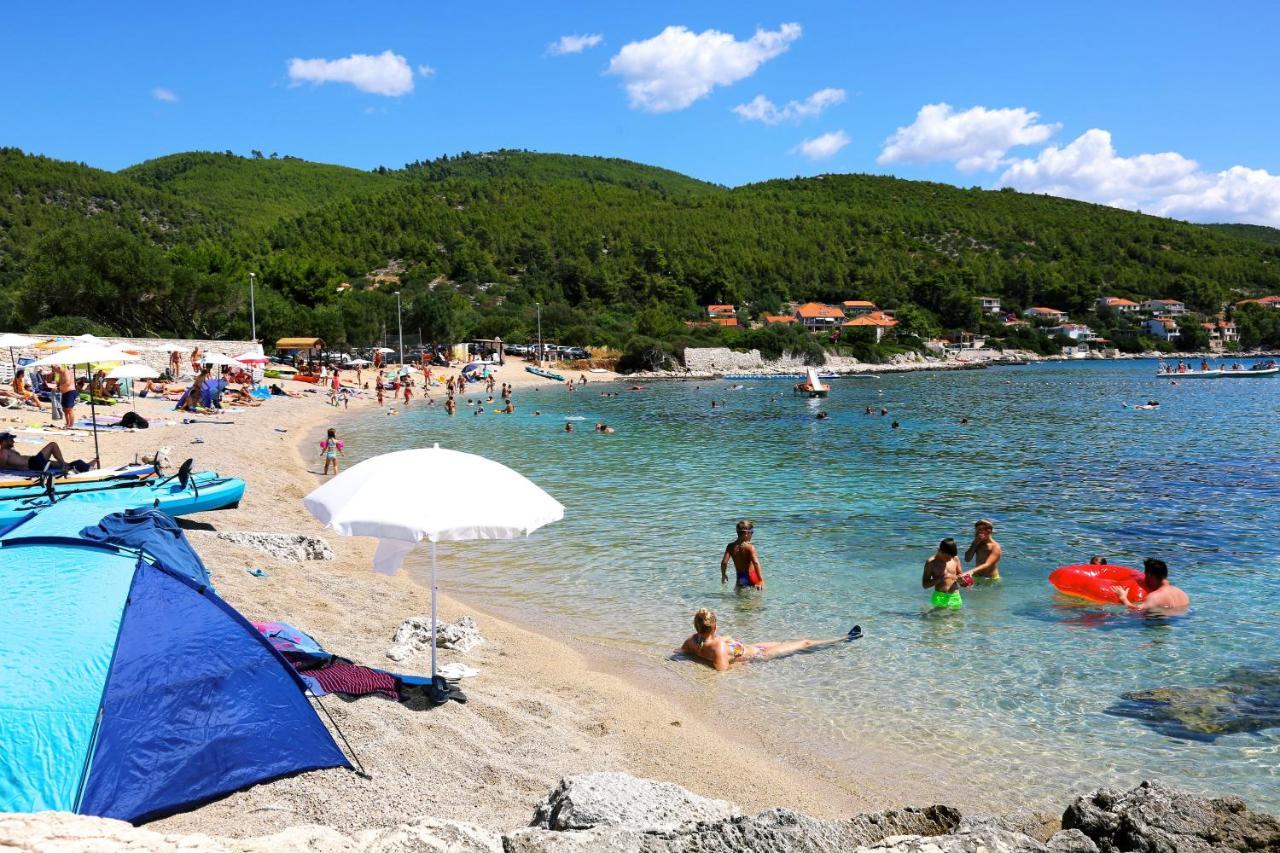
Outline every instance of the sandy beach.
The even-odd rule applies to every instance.
[[[588,639],[569,635],[553,640],[488,615],[485,601],[458,601],[443,595],[439,612],[444,621],[472,613],[487,641],[464,656],[444,651],[440,661],[463,660],[481,674],[462,683],[470,702],[432,708],[367,697],[354,702],[327,696],[325,704],[372,778],[344,770],[314,772],[256,787],[154,825],[159,830],[233,836],[260,834],[307,822],[349,830],[394,825],[419,814],[466,821],[505,830],[528,822],[533,805],[564,775],[595,770],[617,770],[676,783],[703,795],[735,801],[750,811],[783,805],[822,817],[937,799],[937,784],[886,770],[891,764],[869,752],[865,768],[823,768],[765,732],[733,737],[736,726],[704,716],[686,696],[661,696],[636,686],[648,663],[599,655]],[[177,417],[178,425],[100,434],[104,465],[120,464],[167,445],[174,465],[191,455],[197,468],[244,478],[248,487],[239,508],[194,516],[184,522],[221,595],[250,619],[284,620],[309,632],[331,652],[368,664],[411,674],[430,670],[426,653],[397,665],[384,656],[393,633],[403,618],[428,612],[429,594],[405,572],[390,578],[371,572],[372,542],[327,534],[303,507],[300,499],[321,480],[315,442],[323,428],[359,416],[384,416],[373,400],[358,397],[345,412],[327,405],[312,386],[289,382],[302,398],[275,397],[263,405],[218,416],[234,424],[183,423],[171,403],[141,399],[137,410],[152,420]],[[334,548],[335,560],[299,563],[273,559],[261,551],[216,538],[224,530],[320,535]],[[553,383],[528,374],[516,360],[499,371],[498,379],[523,387]],[[70,457],[91,455],[92,437],[87,433],[56,437]],[[31,453],[42,438],[24,432],[18,450]],[[38,415],[9,415],[12,425],[39,423]],[[266,578],[248,574],[253,568],[265,569]]]

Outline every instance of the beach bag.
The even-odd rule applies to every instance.
[[[134,411],[128,411],[122,418],[120,422],[122,427],[129,428],[145,429],[149,428],[149,421]]]

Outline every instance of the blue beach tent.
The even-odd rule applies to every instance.
[[[0,808],[0,812],[67,811],[139,823],[173,813],[252,785],[309,770],[351,766],[311,706],[297,673],[246,620],[198,579],[203,573],[190,564],[176,569],[146,552],[84,539],[35,537],[0,540]]]

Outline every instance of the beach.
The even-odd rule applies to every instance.
[[[788,761],[787,746],[726,726],[687,704],[643,690],[593,655],[590,643],[573,636],[556,641],[489,615],[484,600],[464,601],[441,595],[441,620],[472,614],[487,642],[464,656],[442,650],[441,661],[462,660],[482,673],[462,683],[470,701],[433,708],[407,706],[373,696],[349,702],[332,696],[323,701],[372,779],[344,770],[319,771],[262,785],[154,824],[158,830],[232,836],[260,834],[296,824],[314,823],[350,830],[393,825],[418,815],[463,820],[503,830],[527,822],[534,804],[564,775],[596,770],[624,770],[635,775],[674,782],[706,796],[730,799],[753,811],[782,804],[814,815],[841,815],[902,802],[928,802],[931,792],[888,773],[860,782]],[[190,455],[196,468],[241,477],[248,485],[240,507],[184,519],[189,538],[209,567],[217,592],[249,619],[287,621],[312,634],[329,651],[368,665],[419,674],[430,671],[426,653],[397,665],[384,656],[400,620],[429,611],[428,591],[405,572],[390,578],[371,572],[372,542],[328,534],[304,509],[300,499],[321,481],[317,442],[324,427],[335,426],[341,436],[353,419],[386,417],[370,398],[353,400],[349,410],[335,410],[303,383],[287,382],[302,398],[275,397],[261,406],[220,415],[234,424],[197,423],[99,434],[104,464],[119,464],[168,445],[174,466]],[[216,533],[239,531],[321,535],[336,553],[333,561],[290,562],[217,538]],[[89,432],[56,437],[70,457],[92,455]],[[152,420],[177,416],[170,404],[141,399],[137,410]],[[546,382],[510,364],[501,379],[525,388]],[[22,433],[19,449],[30,454],[40,437]],[[13,424],[38,422],[37,416],[9,416]],[[266,577],[248,574],[259,567]]]

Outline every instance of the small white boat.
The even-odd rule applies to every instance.
[[[1224,369],[1221,375],[1225,378],[1261,378],[1275,375],[1280,372],[1280,367],[1272,363],[1266,363],[1262,364],[1257,364],[1249,368],[1233,369]]]
[[[1156,374],[1156,378],[1177,380],[1186,379],[1213,379],[1218,378],[1224,375],[1224,371],[1215,368],[1208,370],[1188,370],[1184,372],[1172,371],[1161,371]]]
[[[795,387],[795,392],[807,394],[810,397],[827,397],[829,392],[829,387],[822,383],[816,370],[808,367],[807,372],[806,381],[797,384]]]

